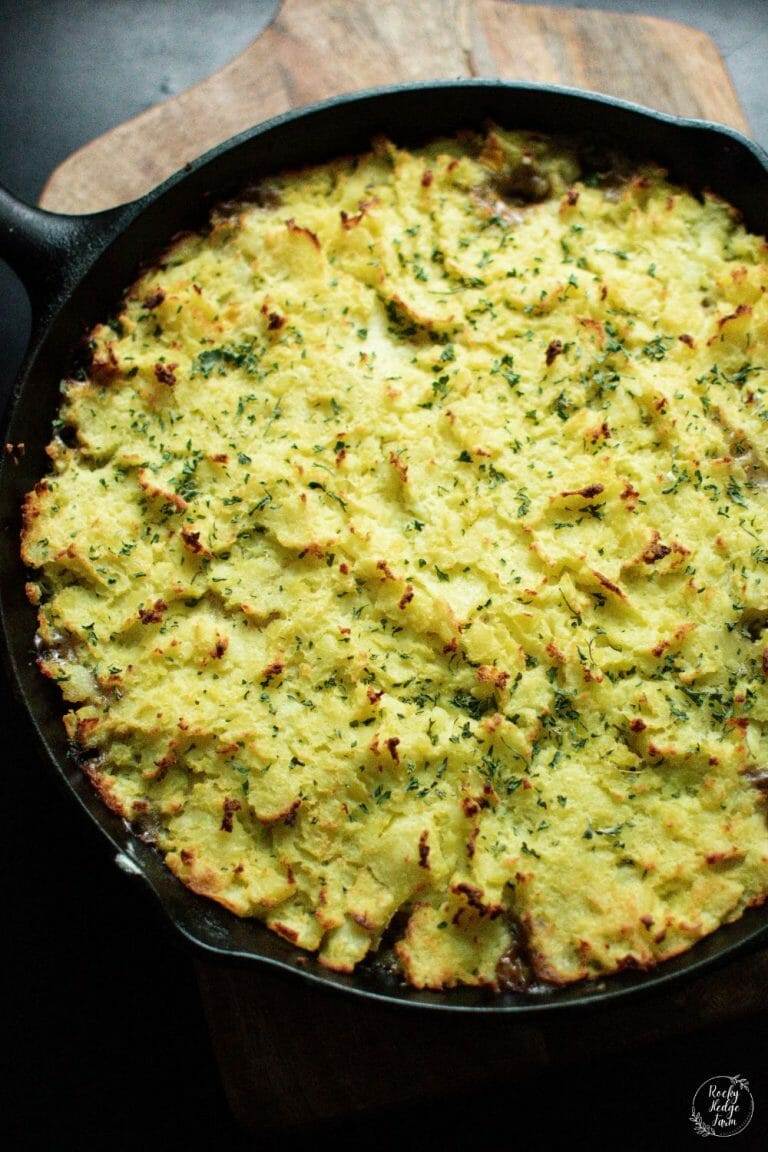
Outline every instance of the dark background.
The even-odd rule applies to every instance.
[[[317,1131],[298,1140],[240,1136],[230,1121],[204,1022],[190,955],[172,934],[139,883],[116,869],[107,845],[57,786],[33,748],[24,717],[9,706],[4,684],[1,790],[4,952],[11,966],[4,979],[0,1120],[14,1149],[145,1149],[300,1146],[318,1138]],[[256,36],[276,6],[273,0],[0,0],[0,182],[33,203],[53,167],[85,142],[219,68]],[[694,1090],[709,1075],[741,1073],[749,1079],[757,1106],[748,1132],[733,1139],[738,1148],[768,1147],[768,1073],[765,1057],[767,1014],[584,1068],[570,1068],[488,1088],[484,1095],[347,1123],[324,1134],[339,1147],[380,1145],[512,1148],[523,1141],[530,1149],[592,1146],[622,1149],[698,1146],[687,1118]],[[646,0],[638,4],[595,0],[587,6],[670,16],[701,27],[714,37],[729,65],[756,139],[768,146],[765,69],[768,52],[768,5],[762,0]],[[6,396],[28,337],[28,308],[19,282],[0,262],[0,398]]]

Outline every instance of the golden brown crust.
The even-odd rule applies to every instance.
[[[118,317],[92,331],[90,373],[63,381],[62,433],[49,446],[50,472],[23,501],[22,557],[35,572],[25,589],[39,613],[40,667],[67,700],[66,727],[102,800],[155,844],[184,885],[240,916],[252,916],[333,971],[348,972],[408,922],[394,949],[406,978],[417,988],[520,986],[528,977],[560,984],[660,963],[763,900],[768,892],[766,562],[762,541],[768,534],[768,367],[760,355],[768,325],[766,248],[711,197],[694,198],[651,166],[590,174],[573,144],[495,128],[411,152],[381,140],[371,154],[284,176],[215,213],[208,233],[180,235],[128,293]]]

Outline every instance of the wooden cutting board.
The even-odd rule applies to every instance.
[[[747,125],[723,61],[711,39],[698,30],[658,18],[586,10],[534,7],[497,0],[283,0],[273,24],[228,66],[190,90],[151,109],[83,147],[55,170],[42,193],[41,205],[49,210],[74,213],[98,210],[135,198],[211,147],[258,122],[291,108],[354,89],[413,80],[478,76],[564,84],[611,94],[673,113],[719,121],[746,131]]]
[[[191,90],[152,109],[85,146],[53,172],[40,201],[47,209],[74,213],[98,210],[136,197],[221,140],[286,109],[354,89],[409,80],[481,76],[559,83],[608,93],[674,113],[720,121],[745,131],[747,127],[730,79],[714,43],[700,31],[657,18],[570,9],[552,9],[483,0],[284,0],[272,25],[232,63]],[[533,1026],[523,1022],[420,1015],[327,992],[263,970],[200,961],[197,966],[202,997],[230,1105],[237,1119],[252,1128],[287,1127],[409,1099],[423,1099],[499,1082],[564,1059],[579,1061],[761,1009],[768,972],[767,951],[648,998],[578,1017],[578,1028],[558,1022]]]
[[[207,963],[198,964],[198,980],[215,1052],[231,1110],[244,1126],[254,1130],[289,1129],[394,1106],[461,1097],[481,1117],[484,1098],[509,1098],[511,1116],[515,1115],[514,1092],[524,1099],[526,1078],[565,1066],[581,1067],[644,1047],[749,1016],[759,1034],[766,1029],[768,950],[762,950],[671,986],[647,992],[629,1001],[545,1017],[534,1023],[522,1017],[485,1017],[422,1013],[330,992],[266,970]],[[511,1149],[519,1139],[511,1129],[508,1143],[501,1138],[496,1146]]]

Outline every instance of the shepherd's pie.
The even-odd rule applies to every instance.
[[[405,979],[420,988],[572,981],[665,960],[763,900],[768,892],[768,694],[768,278],[765,240],[747,232],[727,202],[675,186],[657,166],[591,157],[582,146],[495,127],[410,151],[379,140],[368,154],[273,178],[216,210],[207,231],[182,236],[129,290],[116,317],[92,330],[89,367],[68,377],[50,451],[52,470],[26,498],[23,555],[32,572],[27,594],[39,608],[40,668],[62,688],[67,731],[103,801],[154,842],[181,882],[240,916],[253,916],[333,970],[348,971],[391,939]]]

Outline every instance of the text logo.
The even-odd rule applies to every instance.
[[[693,1099],[690,1119],[697,1133],[702,1136],[726,1137],[736,1135],[743,1131],[751,1121],[754,1111],[754,1102],[747,1079],[739,1075],[733,1076],[718,1075],[708,1078],[697,1090]]]

